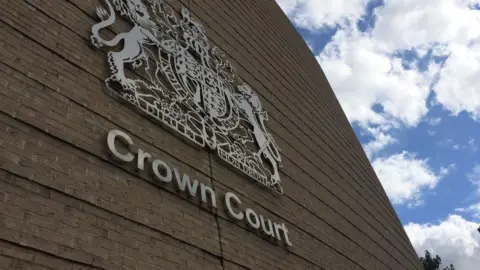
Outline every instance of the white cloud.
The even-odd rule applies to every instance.
[[[375,153],[380,151],[384,149],[387,146],[396,142],[397,141],[393,137],[388,134],[382,133],[380,133],[375,139],[369,142],[365,145],[364,144],[364,149],[368,157],[371,159]]]
[[[461,145],[457,143],[452,139],[446,139],[437,143],[438,146],[443,147],[449,147],[453,150],[458,151],[456,150],[460,150],[460,148],[465,148],[465,146],[463,147],[459,146]]]
[[[467,178],[476,189],[477,194],[480,198],[480,165],[475,165],[471,172],[466,175],[467,177]]]
[[[357,21],[364,13],[368,0],[338,0],[334,1],[328,0],[277,0],[277,2],[282,9],[294,24],[300,27],[313,30],[320,29],[326,27],[334,27],[337,25],[344,25],[348,22]]]
[[[480,202],[469,206],[467,210],[469,211],[476,220],[480,220]]]
[[[415,201],[407,203],[407,207],[410,208],[416,208],[422,206],[426,205],[425,204],[425,201],[423,200],[418,200],[416,201]]]
[[[430,71],[422,72],[413,65],[405,68],[402,64],[402,58],[394,56],[387,50],[384,43],[374,40],[369,33],[362,33],[355,29],[341,29],[335,34],[332,40],[323,50],[318,59],[347,116],[352,123],[357,122],[362,126],[391,124],[393,122],[400,122],[409,126],[415,126],[428,111],[426,101],[430,91],[430,86],[437,67],[432,65]],[[373,105],[381,105],[383,112],[374,110]]]
[[[427,123],[432,126],[436,126],[440,124],[442,120],[442,119],[438,117],[439,118],[430,118],[426,120]]]
[[[374,160],[372,164],[376,172],[392,203],[397,204],[406,204],[411,207],[423,204],[422,197],[422,192],[428,189],[432,189],[436,186],[440,179],[444,177],[455,167],[453,164],[446,168],[441,168],[440,172],[436,173],[428,166],[428,159],[417,159],[415,155],[404,151],[399,154],[392,155],[386,158],[378,158]]]
[[[429,118],[425,120],[428,125],[432,127],[435,127],[439,125],[442,121],[443,120],[439,117],[437,118]],[[428,129],[427,131],[429,136],[434,136],[436,133],[436,131],[432,129]]]
[[[456,164],[454,163],[450,164],[449,166],[445,167],[442,166],[440,169],[439,174],[441,177],[444,177],[448,175],[454,170],[456,169]]]
[[[455,115],[463,111],[468,112],[474,119],[479,120],[480,114],[480,91],[478,91],[478,79],[480,75],[480,27],[480,11],[471,8],[474,4],[479,4],[480,0],[388,0],[385,5],[380,7],[375,10],[377,17],[376,25],[372,32],[373,38],[383,42],[391,51],[415,49],[421,55],[432,49],[435,55],[449,56],[439,74],[439,79],[434,88],[437,101]]]
[[[463,111],[467,112],[476,120],[480,120],[480,91],[479,87],[480,69],[480,39],[474,43],[469,45],[461,44],[456,44],[451,46],[451,53],[446,62],[439,75],[439,80],[434,89],[436,94],[436,100],[455,115]],[[480,24],[480,20],[476,25]]]
[[[416,251],[419,256],[424,256],[424,251],[429,250],[432,254],[439,255],[442,259],[442,265],[446,266],[451,263],[459,270],[466,270],[477,269],[480,264],[480,235],[477,230],[479,224],[466,220],[458,215],[450,215],[447,219],[436,224],[423,224],[409,223],[404,227]]]
[[[476,152],[478,149],[478,147],[474,138],[470,138],[468,142],[468,149],[469,149],[474,152]]]
[[[388,44],[391,50],[398,50],[415,48],[419,48],[425,51],[425,47],[437,47],[437,50],[444,50],[451,42],[465,44],[479,36],[480,36],[480,28],[476,27],[480,24],[480,17],[479,13],[469,7],[476,3],[480,3],[478,0],[391,0],[387,0],[384,5],[374,10],[377,17],[376,25],[373,31],[374,37]]]
[[[392,144],[397,143],[397,140],[387,133],[394,125],[384,125],[373,128],[369,127],[363,127],[362,136],[370,136],[374,138],[367,143],[362,146],[369,159],[372,159],[374,156],[376,154],[388,146]]]
[[[480,0],[386,0],[385,4],[375,9],[376,20],[374,28],[362,33],[355,29],[356,23],[365,13],[368,0],[339,1],[319,0],[277,0],[279,5],[297,26],[308,29],[318,29],[340,25],[340,29],[318,58],[350,121],[358,121],[361,125],[399,120],[410,126],[415,126],[428,111],[426,100],[431,90],[430,86],[434,78],[439,79],[434,87],[436,101],[454,114],[466,111],[475,119],[480,119],[480,91],[476,91],[480,74],[480,11],[472,9],[472,6],[480,4]],[[412,49],[421,57],[431,50],[436,55],[449,56],[442,66],[433,62],[429,63],[427,72],[402,67],[402,58],[392,56],[401,51]],[[371,108],[375,105],[381,105],[386,113],[376,112]]]
[[[362,136],[368,136],[368,135],[374,138],[367,143],[362,146],[364,150],[370,160],[379,152],[386,148],[388,146],[392,144],[397,143],[397,139],[393,138],[390,134],[386,133],[394,126],[388,125],[384,125],[373,128],[367,127],[363,127]]]
[[[468,180],[473,186],[474,190],[472,196],[475,199],[480,199],[480,164],[479,166],[478,164],[473,167],[472,171],[466,174],[466,176]],[[473,218],[480,221],[480,201],[476,203],[469,206],[465,208],[458,208],[454,210],[457,212],[466,213],[472,215]]]
[[[475,152],[479,149],[474,138],[469,138],[468,142],[464,144],[465,143],[460,144],[456,142],[452,139],[445,139],[438,142],[436,144],[440,147],[448,147],[452,149],[453,150],[457,151],[461,149],[464,150]],[[429,136],[430,134],[430,129],[429,131]]]
[[[455,209],[456,212],[465,213],[471,214],[474,219],[476,220],[480,220],[480,201],[479,203],[473,204],[469,206],[466,208],[459,208]]]

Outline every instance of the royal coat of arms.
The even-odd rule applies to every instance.
[[[281,160],[278,146],[264,125],[268,115],[263,109],[259,98],[250,86],[240,80],[231,64],[226,60],[223,52],[217,47],[210,47],[204,28],[192,18],[188,9],[182,7],[181,18],[177,18],[176,13],[162,0],[105,0],[105,7],[97,7],[97,14],[101,21],[93,26],[91,39],[94,46],[98,48],[103,46],[112,47],[123,45],[119,50],[107,52],[111,76],[105,80],[108,89],[113,93],[163,124],[171,128],[196,144],[216,152],[220,158],[260,183],[282,194],[279,171]],[[134,24],[130,31],[118,34],[113,39],[107,40],[101,37],[99,32],[115,23],[116,12]]]

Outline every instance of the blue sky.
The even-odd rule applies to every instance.
[[[476,230],[480,222],[480,136],[480,61],[480,0],[392,0],[386,1],[348,0],[276,0],[290,19],[311,49],[325,73],[397,212],[415,248],[420,255],[426,249],[440,253],[445,262],[454,263],[457,269],[474,269],[480,262],[480,236]]]
[[[473,151],[472,147],[468,143],[471,138],[476,138],[475,134],[480,134],[480,130],[479,125],[466,115],[462,114],[456,117],[451,115],[446,111],[441,109],[438,105],[427,114],[433,117],[443,119],[440,124],[433,128],[427,123],[423,123],[414,128],[406,128],[400,131],[397,136],[399,143],[386,148],[380,154],[386,154],[405,150],[417,153],[419,158],[423,159],[428,157],[431,168],[438,168],[453,163],[455,164],[455,169],[441,180],[433,190],[424,191],[425,205],[421,207],[409,208],[402,205],[397,205],[396,210],[404,224],[411,222],[423,223],[430,222],[446,217],[457,208],[462,207],[466,207],[473,202],[465,200],[470,196],[472,191],[475,187],[466,179],[465,175],[471,171],[478,159],[478,152]],[[452,147],[454,146],[447,143],[443,144],[447,140],[451,140],[461,147],[457,150]],[[436,135],[430,136],[427,132],[434,129]],[[473,219],[472,213],[466,213],[466,218]],[[360,136],[362,144],[366,142],[366,139]],[[358,137],[359,131],[357,127],[356,132]]]

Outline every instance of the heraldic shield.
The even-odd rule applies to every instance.
[[[225,58],[224,53],[217,47],[210,47],[203,25],[193,20],[188,9],[182,7],[181,18],[162,0],[105,0],[105,5],[97,8],[97,15],[101,21],[92,27],[91,42],[96,47],[119,47],[119,50],[108,52],[108,60],[111,76],[104,81],[110,92],[136,107],[159,122],[171,128],[199,146],[208,148],[217,153],[220,158],[255,180],[283,195],[279,171],[282,165],[280,151],[272,136],[265,127],[265,122],[269,118],[263,109],[259,98],[252,88],[238,77],[234,68]],[[116,20],[116,12],[131,22],[134,26],[128,32],[120,33],[111,40],[106,40],[100,36],[100,31],[114,24]],[[128,65],[134,72],[125,69]]]

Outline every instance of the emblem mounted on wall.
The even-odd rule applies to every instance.
[[[223,52],[217,47],[210,47],[204,28],[191,18],[189,10],[183,6],[180,19],[175,13],[163,0],[105,0],[106,7],[97,7],[97,14],[101,21],[93,26],[91,40],[93,45],[98,48],[103,46],[112,47],[119,46],[120,51],[108,51],[108,60],[111,76],[105,80],[107,88],[113,93],[163,124],[171,128],[199,146],[208,148],[216,152],[219,157],[255,180],[283,195],[279,171],[281,164],[280,150],[265,126],[268,114],[263,109],[259,98],[252,88],[238,77],[232,65],[226,60]],[[113,25],[116,19],[116,12],[134,24],[130,31],[118,34],[111,41],[100,37],[99,31]],[[132,72],[127,72],[126,66],[131,67]]]

